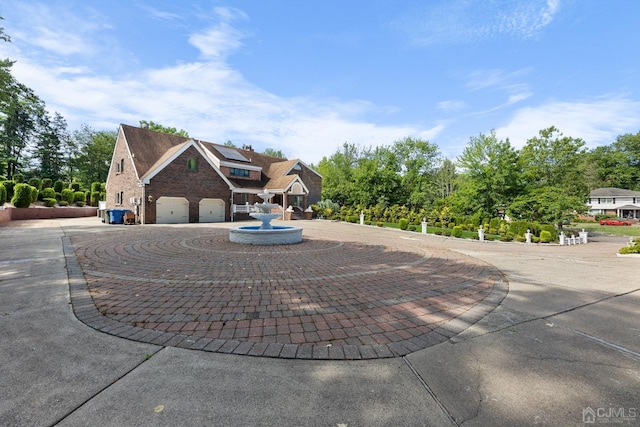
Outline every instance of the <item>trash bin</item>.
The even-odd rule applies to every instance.
[[[107,212],[109,216],[109,223],[112,224],[123,224],[124,222],[123,220],[125,212],[127,212],[127,210],[121,209],[110,209],[112,210],[107,210]]]

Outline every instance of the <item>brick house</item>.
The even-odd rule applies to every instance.
[[[244,149],[215,144],[194,139],[160,133],[148,129],[120,124],[106,185],[106,209],[129,209],[136,213],[137,221],[144,224],[163,223],[177,223],[218,222],[249,218],[248,213],[254,203],[263,201],[256,195],[265,191],[275,194],[271,202],[280,204],[280,210],[285,218],[285,207],[291,207],[295,211],[286,218],[299,215],[321,199],[322,177],[299,159],[286,160]]]

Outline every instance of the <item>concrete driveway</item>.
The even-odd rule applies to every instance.
[[[466,267],[442,279],[459,277],[482,265],[499,272],[509,292],[481,316],[467,317],[459,329],[443,327],[444,339],[428,343],[415,351],[361,360],[305,360],[301,358],[261,357],[198,350],[121,338],[117,327],[104,333],[78,320],[73,308],[89,310],[91,298],[71,302],[70,291],[88,288],[74,241],[90,242],[93,235],[97,244],[113,233],[138,232],[133,229],[203,231],[224,229],[231,224],[196,224],[176,226],[107,226],[92,218],[19,222],[0,228],[0,384],[0,425],[120,426],[161,425],[309,425],[313,426],[452,425],[581,425],[586,422],[640,425],[640,259],[615,256],[624,239],[598,238],[586,245],[567,246],[468,241],[324,221],[301,222],[308,240],[357,243],[365,252],[373,246],[399,247],[464,261]],[[405,267],[390,262],[382,274]],[[105,318],[105,322],[126,322],[126,318]],[[442,322],[453,322],[464,314],[457,313]],[[370,263],[375,270],[385,260]],[[392,276],[383,276],[392,289]],[[255,339],[268,340],[264,333]]]

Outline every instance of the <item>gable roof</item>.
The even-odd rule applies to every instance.
[[[137,174],[137,178],[147,182],[155,175],[169,164],[189,147],[194,147],[218,173],[231,189],[242,189],[261,190],[265,188],[280,189],[284,190],[289,188],[296,180],[300,181],[298,174],[289,174],[297,163],[303,165],[313,172],[318,174],[298,159],[288,160],[249,150],[226,146],[179,136],[167,134],[121,123],[120,128],[129,151]],[[219,168],[221,164],[225,166],[235,167],[262,171],[261,180],[236,179],[232,177],[226,177]]]
[[[629,190],[612,187],[602,188],[595,189],[590,192],[590,197],[640,197],[640,192],[638,191]]]

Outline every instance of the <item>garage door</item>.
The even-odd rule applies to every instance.
[[[156,224],[164,224],[187,223],[189,222],[189,203],[186,198],[176,197],[159,197],[156,203]]]
[[[222,199],[218,199],[204,198],[199,203],[199,223],[218,222],[225,222],[225,203]]]

